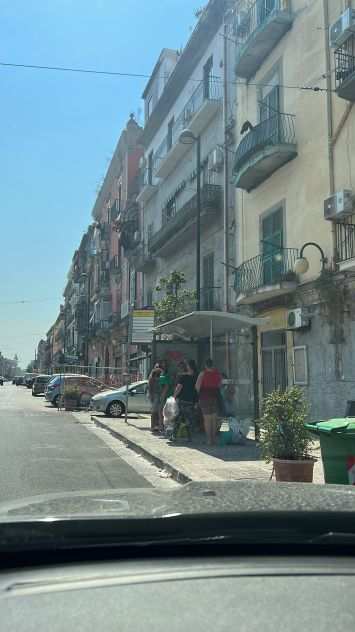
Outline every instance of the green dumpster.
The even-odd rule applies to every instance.
[[[319,437],[324,471],[325,483],[346,484],[350,484],[355,485],[355,418],[338,418],[324,421],[306,423],[305,426]]]

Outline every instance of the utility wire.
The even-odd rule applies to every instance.
[[[17,304],[25,304],[34,303],[45,302],[62,300],[62,298],[47,298],[43,299],[26,299],[11,301],[0,301],[0,304],[3,305],[10,304],[8,305]]]
[[[77,68],[57,66],[26,64],[20,64],[0,61],[0,66],[5,67],[20,68],[27,69],[56,71],[61,72],[80,73],[96,75],[125,77],[136,78],[142,78],[149,79],[151,75],[140,73],[101,70],[82,68]],[[316,86],[291,85],[283,84],[279,84],[280,88],[287,89],[326,93],[329,89]],[[227,81],[232,85],[238,86],[274,87],[274,84],[259,82]],[[204,79],[190,78],[187,80],[199,83]],[[214,77],[214,80],[223,83],[222,78]],[[335,93],[337,90],[331,89],[330,91]]]

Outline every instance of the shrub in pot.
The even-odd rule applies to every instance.
[[[308,413],[308,408],[301,389],[297,387],[292,387],[284,391],[277,390],[264,397],[263,414],[261,420],[261,436],[260,440],[263,456],[267,462],[273,461],[276,480],[281,481],[313,482],[313,475],[314,459],[310,455],[312,440],[311,436],[305,426]]]
[[[64,389],[64,406],[66,410],[71,410],[77,407],[78,407],[79,403],[80,394],[78,388],[74,386],[66,386]]]

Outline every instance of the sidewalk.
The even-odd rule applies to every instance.
[[[250,479],[269,480],[272,472],[272,465],[264,462],[260,456],[260,449],[250,433],[246,445],[240,446],[231,445],[222,447],[217,446],[209,447],[204,443],[204,436],[199,437],[190,444],[183,440],[172,445],[168,443],[166,438],[160,436],[152,435],[150,431],[150,419],[149,415],[129,416],[127,424],[124,419],[112,419],[99,415],[91,415],[97,426],[105,428],[131,448],[167,472],[176,480],[182,483],[193,481],[213,481]],[[324,483],[323,471],[319,447],[315,446],[314,455],[318,460],[315,465],[314,472],[314,483]]]

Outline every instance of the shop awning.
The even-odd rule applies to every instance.
[[[239,329],[252,326],[265,325],[268,319],[266,318],[256,318],[228,312],[210,311],[196,311],[158,325],[153,330],[155,334],[174,334],[194,338],[200,338],[217,337]]]

